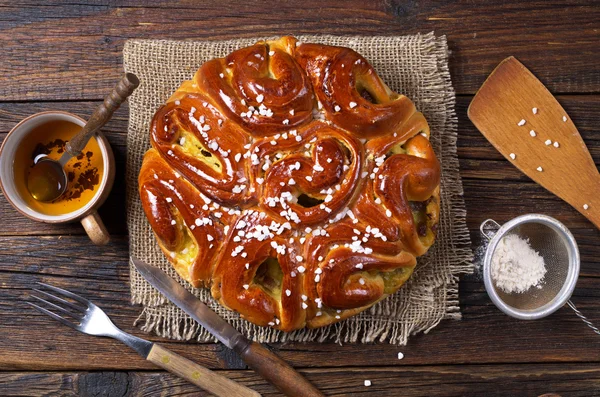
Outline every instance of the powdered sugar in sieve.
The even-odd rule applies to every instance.
[[[568,301],[569,305],[585,323],[600,335],[599,330],[590,323],[575,307],[569,299],[575,287],[579,273],[580,265],[579,251],[575,239],[567,228],[554,218],[538,214],[528,214],[516,218],[501,226],[496,222],[490,219],[483,222],[480,228],[481,232],[489,241],[483,261],[483,272],[485,287],[494,304],[501,310],[512,317],[528,320],[546,317],[560,308]],[[514,244],[506,244],[506,239],[515,239],[509,236],[517,236],[522,240],[527,241],[531,248],[541,256],[545,265],[546,272],[538,286],[508,293],[504,291],[492,277],[492,260],[508,245],[514,248]]]

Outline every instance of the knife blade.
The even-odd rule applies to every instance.
[[[172,302],[189,315],[220,341],[229,348],[233,349],[236,343],[246,338],[234,328],[175,280],[159,269],[144,262],[132,256],[131,260],[136,268],[145,279]]]
[[[172,302],[195,320],[225,345],[239,354],[243,361],[265,379],[275,386],[286,395],[297,397],[323,397],[322,393],[299,373],[277,355],[258,343],[250,341],[175,280],[159,269],[144,262],[132,256],[130,259],[135,267],[145,279]]]

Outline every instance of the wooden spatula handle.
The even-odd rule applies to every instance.
[[[133,73],[126,73],[123,77],[117,84],[113,90],[104,100],[102,104],[98,106],[86,124],[79,133],[68,142],[66,146],[66,150],[70,155],[74,157],[78,156],[94,133],[95,133],[109,121],[114,113],[127,98],[139,85],[139,80]]]
[[[323,397],[324,395],[304,377],[278,356],[261,345],[252,341],[244,348],[235,350],[249,366],[265,379],[275,386],[287,396],[300,397]]]
[[[155,343],[147,357],[147,360],[168,371],[187,380],[205,390],[217,396],[224,397],[240,396],[241,397],[260,397],[259,393],[189,360]]]

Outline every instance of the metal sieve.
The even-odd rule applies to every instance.
[[[575,287],[578,278],[580,267],[580,259],[579,252],[575,239],[568,229],[557,220],[548,216],[537,214],[527,214],[513,219],[502,226],[490,218],[481,224],[480,231],[489,241],[483,261],[483,272],[485,287],[493,303],[506,314],[519,319],[530,320],[546,317],[567,303],[586,324],[600,335],[599,330],[590,323],[575,307],[573,303],[569,301]],[[539,288],[533,287],[522,293],[506,293],[497,286],[492,277],[491,264],[498,244],[506,237],[513,234],[528,240],[531,247],[544,258],[547,272]]]

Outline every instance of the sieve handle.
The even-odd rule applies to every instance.
[[[595,326],[594,326],[592,322],[578,310],[571,300],[570,299],[567,303],[569,306],[581,320],[597,334],[600,335],[600,330]]]
[[[502,226],[492,219],[488,219],[483,222],[482,222],[480,226],[480,230],[481,234],[487,238],[490,241],[501,227]]]

